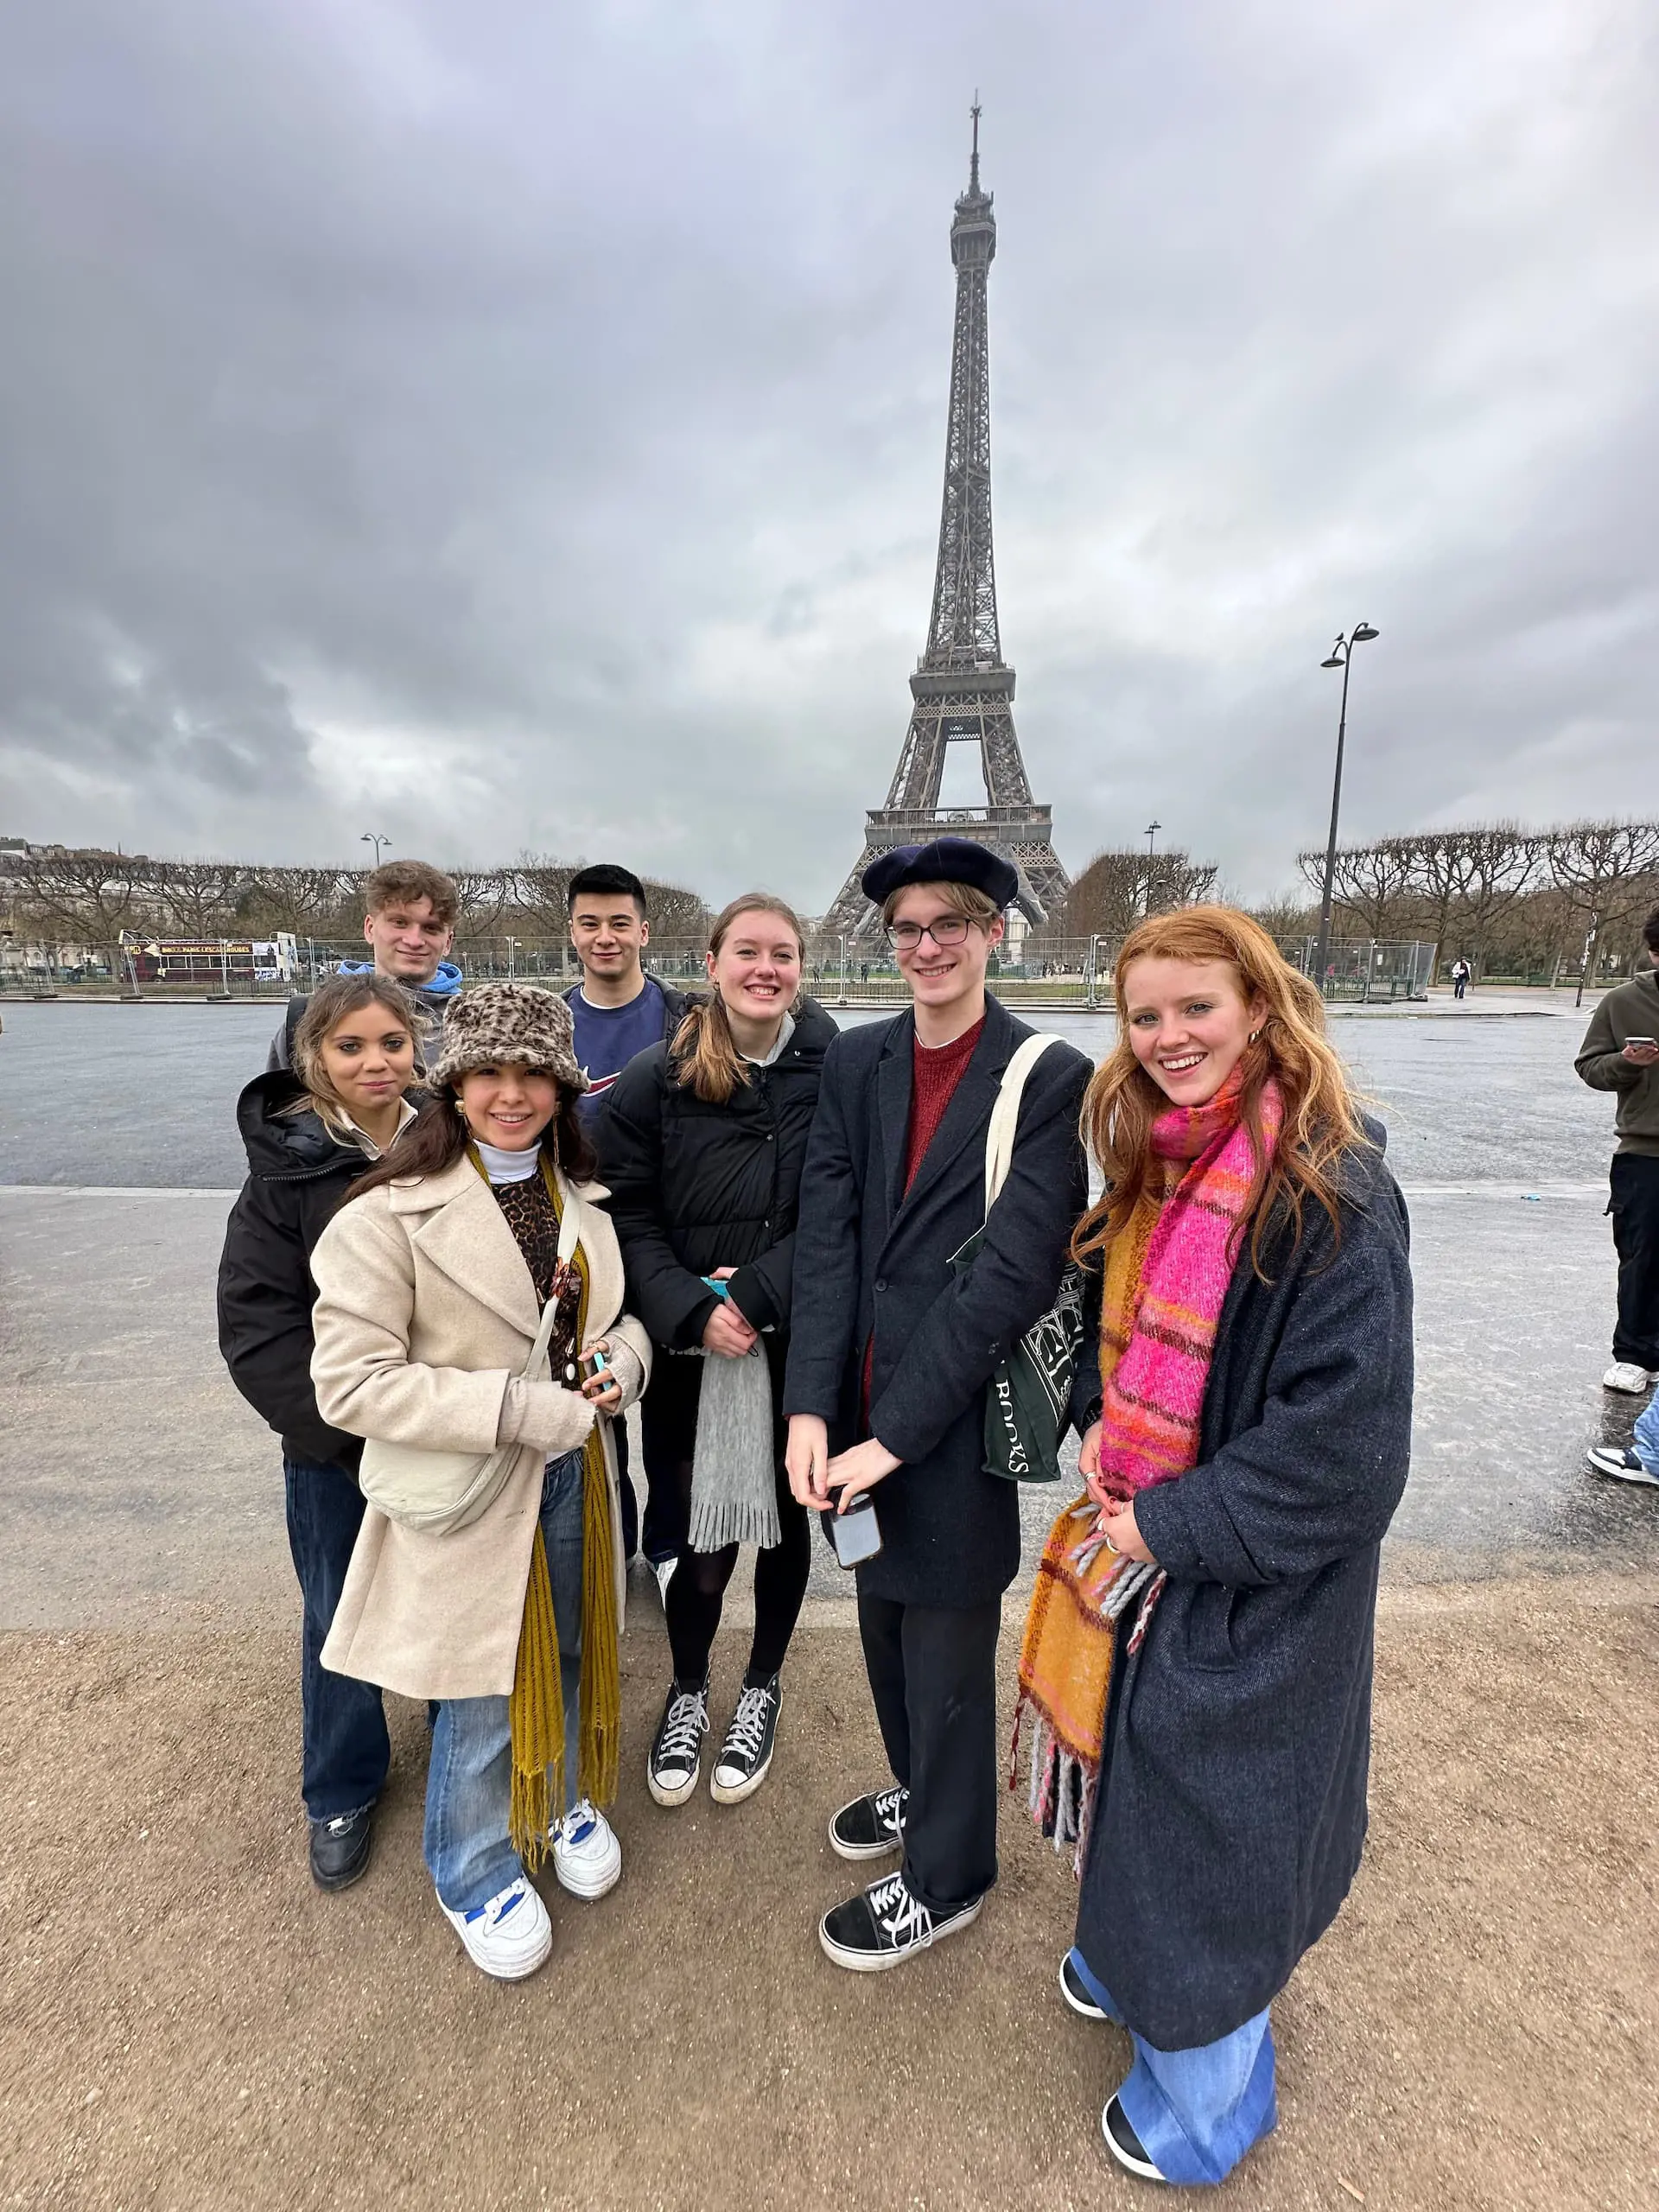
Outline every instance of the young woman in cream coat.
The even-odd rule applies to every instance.
[[[505,1444],[522,1447],[504,1488],[475,1522],[448,1534],[416,1531],[368,1507],[322,1659],[325,1666],[414,1697],[439,1700],[426,1799],[424,1854],[442,1909],[475,1964],[499,1979],[518,1979],[543,1963],[552,1940],[546,1909],[529,1878],[550,1845],[559,1883],[578,1897],[601,1896],[620,1875],[620,1847],[599,1808],[614,1795],[618,1732],[616,1645],[624,1574],[612,1421],[639,1395],[650,1367],[646,1332],[622,1311],[622,1263],[575,1106],[586,1082],[574,1058],[569,1009],[550,992],[502,983],[465,995],[449,1014],[428,1103],[391,1162],[364,1179],[316,1245],[314,1379],[323,1418],[344,1431],[391,1445],[481,1455]],[[524,1376],[545,1301],[558,1301],[546,1379]],[[601,1350],[609,1368],[586,1376],[582,1361]]]

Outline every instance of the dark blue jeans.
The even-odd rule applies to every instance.
[[[364,1510],[363,1498],[351,1478],[339,1467],[306,1465],[284,1459],[286,1510],[291,1554],[302,1592],[302,1794],[312,1821],[331,1819],[372,1804],[384,1788],[390,1761],[389,1739],[379,1687],[324,1669],[320,1656],[341,1591]]]

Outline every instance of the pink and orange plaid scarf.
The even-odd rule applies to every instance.
[[[1220,1313],[1238,1254],[1238,1236],[1257,1164],[1250,1135],[1240,1119],[1241,1077],[1236,1070],[1211,1101],[1196,1109],[1170,1109],[1154,1122],[1150,1147],[1165,1168],[1165,1192],[1147,1193],[1106,1255],[1100,1359],[1103,1390],[1100,1452],[1101,1486],[1123,1502],[1185,1472],[1197,1463],[1204,1399]],[[1039,1567],[1020,1655],[1014,1748],[1016,1771],[1021,1730],[1031,1727],[1030,1807],[1035,1821],[1059,1848],[1073,1844],[1080,1869],[1100,1764],[1117,1620],[1138,1595],[1141,1601],[1130,1648],[1144,1635],[1163,1575],[1108,1548],[1096,1529],[1100,1510],[1087,1492],[1054,1522]],[[1263,1135],[1269,1149],[1276,1143],[1284,1110],[1277,1086],[1268,1082],[1260,1102]]]

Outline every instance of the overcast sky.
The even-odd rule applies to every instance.
[[[1379,626],[1355,666],[1344,827],[1356,836],[1469,817],[1653,810],[1659,437],[1655,14],[1642,0],[570,0],[551,10],[524,0],[0,0],[0,833],[189,855],[357,863],[368,830],[402,853],[477,865],[532,850],[625,860],[720,898],[760,880],[821,910],[838,887],[895,764],[931,601],[954,286],[947,242],[976,85],[1000,234],[991,285],[994,491],[1001,620],[1027,768],[1071,868],[1149,823],[1258,895],[1292,880],[1297,848],[1323,840],[1339,680],[1318,665],[1339,627]]]

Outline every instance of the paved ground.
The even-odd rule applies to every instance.
[[[849,1885],[823,1837],[828,1811],[876,1772],[877,1745],[853,1635],[812,1624],[795,1649],[775,1774],[749,1806],[659,1811],[645,1796],[639,1760],[666,1656],[645,1593],[625,1656],[624,1881],[607,1901],[580,1907],[548,1885],[556,1943],[549,1968],[518,1989],[488,1985],[462,1961],[419,1869],[422,1717],[397,1705],[395,1775],[370,1876],[343,1897],[311,1891],[293,1798],[297,1704],[289,1637],[228,1617],[137,1632],[0,1637],[0,1750],[10,1784],[0,2030],[0,2202],[35,2208],[331,2208],[346,2204],[773,2212],[773,2208],[1128,2208],[1149,2199],[1100,2149],[1097,2113],[1127,2063],[1122,2036],[1065,2012],[1053,1983],[1075,1910],[1071,1876],[1005,1806],[1002,1880],[977,1929],[893,1975],[853,1978],[822,1960],[812,1921]],[[1355,1896],[1274,2009],[1281,2069],[1281,2130],[1240,2168],[1225,2201],[1268,2212],[1368,2205],[1403,2212],[1648,2212],[1659,2197],[1659,2113],[1650,2063],[1659,2027],[1659,1919],[1654,1910],[1659,1686],[1652,1618],[1659,1581],[1574,1580],[1388,1593],[1381,1620],[1373,1840]],[[728,1639],[716,1656],[716,1684],[729,1696],[741,1656]]]

